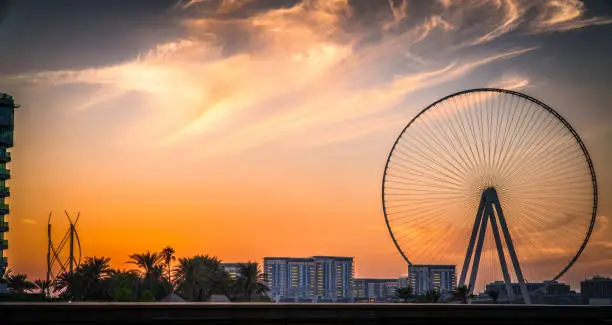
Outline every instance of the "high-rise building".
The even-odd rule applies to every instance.
[[[305,258],[271,257],[264,257],[264,269],[270,297],[281,299],[291,298],[322,299],[351,298],[353,290],[353,258],[347,257],[316,256]]]
[[[286,296],[287,283],[288,262],[291,258],[283,257],[264,257],[264,272],[266,280],[267,285],[269,290],[268,293],[271,298],[281,298]]]
[[[408,268],[408,278],[409,286],[412,287],[415,294],[423,294],[431,290],[435,290],[441,293],[448,293],[453,291],[456,286],[456,282],[455,265],[410,265]]]
[[[314,260],[311,258],[292,258],[288,260],[287,268],[288,270],[286,297],[291,298],[313,298],[315,294],[315,271]]]
[[[316,294],[318,298],[328,299],[345,298],[351,298],[353,290],[354,270],[352,257],[315,256],[313,258],[315,266],[316,278]]]
[[[581,292],[580,292],[583,304],[603,304],[608,305],[612,304],[612,278],[596,277],[592,278],[581,282]]]
[[[397,278],[389,279],[361,278],[356,278],[354,281],[355,285],[354,296],[357,298],[365,298],[388,299],[392,298],[396,296],[396,291],[399,286],[399,282]]]
[[[0,94],[0,279],[3,275],[8,265],[7,259],[4,255],[4,250],[8,250],[8,242],[5,238],[5,233],[9,231],[9,226],[4,217],[9,213],[9,207],[4,200],[11,194],[7,186],[6,182],[10,177],[10,171],[5,165],[11,161],[11,155],[7,150],[13,146],[14,114],[14,110],[19,106],[14,103],[13,98],[6,94]]]

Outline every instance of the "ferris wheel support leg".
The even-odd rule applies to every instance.
[[[482,247],[484,242],[488,220],[486,216],[492,213],[491,205],[486,205],[484,213],[481,217],[481,221],[482,220],[479,233],[474,257],[474,260],[471,271],[468,288],[469,294],[472,294],[474,289],[475,284],[479,266],[480,259],[482,251]]]
[[[482,196],[479,206],[472,231],[466,254],[463,265],[462,270],[460,277],[459,284],[461,286],[465,285],[466,276],[472,259],[472,255],[477,234],[480,226],[482,222],[482,217],[485,204],[485,200]]]
[[[511,280],[508,270],[500,235],[497,223],[495,219],[495,215],[492,213],[489,215],[491,223],[491,227],[493,231],[494,238],[500,262],[506,288],[506,291],[509,302],[512,303],[514,297],[512,289]]]
[[[525,304],[531,304],[531,301],[529,293],[527,290],[522,272],[513,244],[506,222],[506,221],[498,198],[496,194],[492,203],[496,206],[495,207],[496,211],[499,218],[501,228],[504,235],[505,239],[514,269],[517,276]]]

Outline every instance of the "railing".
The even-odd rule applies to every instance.
[[[24,323],[33,324],[93,323],[98,324],[208,324],[305,324],[329,325],[334,324],[429,324],[552,324],[558,325],[565,324],[609,324],[612,306],[489,305],[417,304],[321,304],[230,303],[222,304],[198,303],[56,303],[14,303],[0,304],[2,324]]]

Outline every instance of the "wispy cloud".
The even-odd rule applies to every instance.
[[[30,219],[24,218],[20,220],[22,221],[21,222],[25,224],[31,224],[29,225],[37,224],[37,221]]]
[[[144,94],[138,104],[146,108],[140,128],[164,130],[164,134],[151,139],[151,132],[135,129],[128,135],[141,145],[147,143],[169,146],[187,146],[205,142],[209,153],[234,152],[287,137],[310,134],[315,130],[342,130],[319,132],[303,143],[309,145],[342,141],[371,133],[388,126],[394,114],[384,116],[416,91],[431,88],[463,77],[480,67],[528,53],[536,48],[499,48],[493,51],[482,49],[467,57],[456,45],[479,46],[516,30],[532,33],[560,31],[609,22],[603,18],[585,18],[586,10],[580,1],[467,1],[460,4],[449,1],[424,3],[390,0],[387,12],[376,16],[377,20],[364,25],[357,12],[346,0],[304,0],[293,6],[238,13],[252,1],[220,1],[190,0],[177,3],[180,10],[192,12],[182,22],[186,36],[174,41],[163,43],[127,62],[106,67],[77,70],[50,71],[16,77],[11,81],[32,82],[52,86],[67,84],[96,85],[98,89],[83,96],[79,109],[103,109],[104,103],[134,92]],[[518,89],[528,84],[528,76],[502,81],[504,87]],[[479,27],[466,26],[466,18],[471,15],[482,15]],[[246,35],[243,42],[237,43],[225,33]],[[362,125],[358,131],[341,127],[350,121],[351,125]],[[414,8],[420,5],[419,16],[411,16]]]

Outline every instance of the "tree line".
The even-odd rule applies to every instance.
[[[237,274],[234,278],[222,267],[221,260],[214,256],[200,255],[176,259],[174,249],[169,246],[158,252],[149,252],[129,255],[128,263],[137,266],[134,270],[114,269],[110,266],[111,257],[87,257],[72,272],[66,271],[60,274],[55,281],[37,279],[31,282],[25,273],[14,273],[8,270],[0,281],[6,283],[10,291],[17,294],[37,293],[49,298],[73,301],[158,301],[173,293],[188,301],[206,301],[214,294],[225,295],[230,301],[258,301],[265,300],[268,289],[264,281],[264,275],[256,261],[238,264]]]
[[[400,300],[407,303],[408,301],[419,303],[439,303],[442,295],[436,290],[430,290],[421,294],[414,294],[412,287],[408,286],[409,287],[399,288],[396,291],[396,297]],[[469,287],[464,285],[458,285],[449,296],[444,298],[449,302],[456,302],[464,304],[467,304],[469,299],[474,297],[474,295],[470,293]],[[496,290],[489,290],[485,292],[496,304],[499,294]]]

